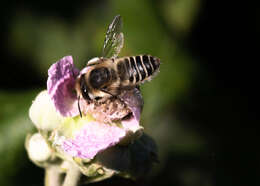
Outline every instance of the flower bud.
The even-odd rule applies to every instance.
[[[53,103],[50,98],[46,90],[39,93],[31,106],[29,110],[29,116],[36,128],[40,130],[45,130],[49,131],[54,129],[55,128],[61,123],[63,118],[60,114],[56,112],[56,108],[55,108]]]
[[[51,157],[52,153],[52,151],[48,144],[47,144],[45,140],[40,133],[36,133],[29,137],[28,138],[26,145],[28,154],[30,159],[35,162],[42,162],[46,161]]]

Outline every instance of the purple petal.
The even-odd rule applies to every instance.
[[[104,150],[105,149],[118,143],[125,135],[126,134],[124,130],[116,126],[113,126],[97,122],[93,121],[95,122],[90,122],[88,123],[76,134],[74,139],[71,139],[65,140],[62,146],[63,150],[69,154],[74,157],[77,157],[91,159],[99,152]]]
[[[133,115],[134,116],[127,120],[122,120],[122,124],[124,128],[134,131],[136,130],[134,129],[138,129],[139,125],[140,117],[144,102],[143,101],[140,90],[139,90],[136,88],[131,91],[127,91],[123,92],[120,96],[120,100],[121,99],[127,104],[128,108],[132,111]]]
[[[103,121],[97,120],[101,118],[98,118],[91,122],[87,121],[83,121],[84,125],[82,128],[73,135],[75,137],[64,140],[62,144],[62,148],[65,152],[74,157],[93,159],[95,155],[104,150],[119,143],[122,144],[127,144],[131,142],[142,135],[143,128],[139,124],[141,109],[142,111],[143,101],[140,92],[137,88],[132,90],[123,92],[120,97],[121,97],[132,111],[132,116],[128,119],[123,119],[121,122],[121,127],[111,124],[107,124]],[[99,117],[101,114],[103,109],[95,109],[95,112],[100,112]],[[74,126],[78,125],[75,123],[70,123]],[[108,117],[114,117],[109,115]],[[93,116],[93,112],[91,115]],[[90,107],[90,105],[87,106]]]
[[[54,64],[49,68],[48,73],[47,87],[48,93],[53,101],[57,111],[62,115],[65,116],[75,116],[79,114],[76,101],[77,99],[75,92],[74,87],[76,81],[76,77],[77,77],[79,73],[78,69],[74,67],[72,56],[66,56]]]

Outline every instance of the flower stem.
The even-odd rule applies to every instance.
[[[78,183],[80,179],[81,174],[79,168],[77,167],[72,163],[70,163],[69,168],[68,168],[66,176],[64,181],[62,185],[63,186],[77,186]]]
[[[45,186],[61,186],[61,175],[59,169],[59,167],[55,166],[51,166],[45,169]]]

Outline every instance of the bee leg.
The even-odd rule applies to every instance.
[[[80,99],[80,96],[78,96],[78,108],[80,115],[81,119],[82,118],[82,114],[80,106],[80,101],[79,103]]]
[[[121,98],[116,95],[114,95],[105,89],[102,89],[100,90],[110,95],[115,98],[120,100],[120,101],[124,102]]]
[[[112,96],[112,97],[116,97],[118,96],[114,95],[105,89],[101,88],[103,89],[100,90]]]

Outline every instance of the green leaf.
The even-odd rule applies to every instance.
[[[31,104],[33,99],[36,95],[36,91],[20,92],[16,93],[10,92],[0,91],[0,102],[1,104],[0,111],[0,168],[1,172],[0,177],[0,185],[7,185],[11,182],[13,177],[19,169],[23,164],[23,158],[26,158],[24,147],[24,143],[25,137],[27,133],[33,130],[33,125],[29,119],[28,110]]]

